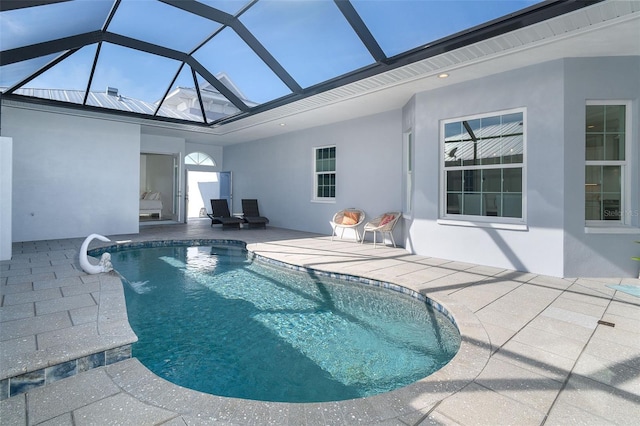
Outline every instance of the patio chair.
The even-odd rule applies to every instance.
[[[368,222],[364,225],[362,243],[364,242],[365,236],[367,231],[372,232],[374,237],[374,248],[376,245],[376,232],[381,232],[383,243],[385,234],[387,232],[395,248],[396,246],[393,235],[393,230],[401,214],[400,212],[388,212],[375,218]]]
[[[266,224],[269,223],[269,219],[260,215],[257,199],[242,199],[243,218],[250,228],[258,227],[262,228],[266,228]]]
[[[212,214],[208,214],[212,221],[211,227],[214,224],[222,224],[222,230],[235,229],[240,229],[240,225],[244,220],[238,217],[231,216],[229,209],[228,204],[226,199],[211,199]]]
[[[337,229],[341,230],[340,238],[341,240],[345,229],[354,229],[356,236],[356,241],[360,241],[360,236],[358,228],[365,219],[365,214],[362,210],[353,208],[348,208],[335,213],[332,219],[331,224],[333,229],[331,239],[333,242],[333,237],[337,235]]]

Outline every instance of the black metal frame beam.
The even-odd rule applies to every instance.
[[[204,124],[205,123],[207,122],[206,113],[198,82],[196,73],[192,67],[191,72],[194,83],[197,96],[201,112]]]
[[[321,83],[306,89],[301,93],[295,93],[251,108],[251,115],[263,112],[327,91],[367,78],[457,49],[469,45],[550,19],[606,0],[550,0],[532,6],[523,10],[469,29],[409,51],[389,58],[383,62],[378,62],[372,65]],[[239,114],[219,120],[215,124],[221,125],[239,120],[247,116],[244,114]]]
[[[76,50],[87,45],[103,42],[107,42],[129,48],[172,59],[189,64],[193,68],[241,111],[247,111],[249,108],[245,103],[214,76],[196,60],[192,57],[182,52],[110,32],[95,31],[87,33],[6,51],[0,57],[0,66],[70,50]]]
[[[519,29],[601,2],[606,0],[548,0],[520,11],[465,30],[436,41],[389,58],[395,68],[409,64],[441,54]]]
[[[247,111],[249,108],[237,95],[230,90],[194,58],[185,53],[132,38],[112,33],[104,32],[104,41],[152,54],[161,56],[179,61],[190,65],[192,69],[196,71],[241,111]]]
[[[376,62],[384,62],[387,58],[384,52],[362,19],[349,0],[333,0],[345,18],[352,27],[362,42],[366,47]]]
[[[77,49],[92,44],[97,43],[103,40],[103,34],[101,30],[98,30],[90,32],[48,41],[26,46],[3,51],[0,57],[0,66],[3,66],[40,57],[63,52],[68,50]]]
[[[292,91],[292,93],[275,100],[250,108],[196,60],[188,54],[152,44],[100,30],[4,51],[0,56],[0,66],[6,65],[55,53],[59,53],[81,48],[86,45],[105,41],[181,61],[188,64],[234,104],[242,112],[210,123],[219,125],[239,120],[249,115],[263,112],[357,81],[497,36],[598,3],[605,0],[550,0],[518,12],[469,29],[387,59],[372,35],[349,1],[345,0],[334,0],[337,6],[376,60],[374,64],[304,89],[289,75],[279,63],[240,21],[237,17],[192,0],[159,0],[165,3],[231,27]],[[57,0],[48,1],[4,0],[0,4],[4,10],[58,2]],[[252,3],[239,13],[243,13],[255,3]],[[114,9],[119,5],[119,0],[115,0]],[[20,95],[9,94],[8,97]]]
[[[187,62],[195,72],[199,74],[213,86],[217,90],[240,110],[243,111],[249,111],[250,108],[233,92],[217,79],[214,75],[210,73],[208,69],[203,66],[191,56]]]
[[[171,90],[171,89],[175,83],[175,82],[182,71],[184,69],[185,63],[183,62],[178,69],[174,75],[174,76],[169,84],[166,89],[162,97],[162,99],[158,104],[156,110],[154,111],[154,115],[155,117],[158,113],[163,103]]]
[[[121,3],[121,0],[115,0],[109,13],[102,27],[102,31],[106,31],[108,28],[115,15],[115,14]]]
[[[7,89],[5,93],[9,94],[13,92],[30,81],[36,78],[41,75],[48,70],[70,56],[74,53],[80,49],[73,49],[63,53],[59,56],[42,67],[34,73],[31,74],[21,81],[15,84],[11,88]]]
[[[101,41],[110,43],[155,55],[183,62],[187,61],[189,57],[186,53],[140,40],[107,31],[103,33],[102,39]]]
[[[292,92],[297,93],[302,91],[302,88],[284,68],[241,22],[237,17],[193,0],[160,0],[162,2],[210,20],[218,22],[233,29],[238,35],[256,54],[285,84]]]
[[[98,43],[94,57],[89,77],[87,81],[87,85],[85,90],[85,94],[83,100],[83,105],[86,105],[90,92],[90,90],[94,76],[102,46],[102,43]]]
[[[71,0],[3,0],[0,4],[0,12],[26,8],[31,7],[48,5],[49,4],[60,3],[69,1]]]

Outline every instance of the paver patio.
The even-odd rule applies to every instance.
[[[1,425],[44,424],[69,425],[108,424],[156,425],[227,424],[423,424],[498,425],[635,424],[640,416],[640,298],[610,287],[614,285],[640,286],[639,279],[558,278],[412,255],[404,250],[345,240],[329,241],[331,237],[281,229],[224,231],[210,227],[208,221],[195,221],[188,224],[144,226],[137,235],[109,236],[114,240],[151,240],[217,238],[245,240],[248,249],[261,256],[304,267],[367,278],[397,284],[422,293],[442,304],[457,320],[464,341],[458,354],[444,369],[413,385],[375,397],[329,403],[299,404],[270,403],[212,396],[177,386],[154,375],[126,351],[136,339],[127,322],[122,285],[116,274],[85,275],[78,265],[78,251],[83,239],[14,243],[12,260],[1,262],[0,353],[1,388],[0,417]]]

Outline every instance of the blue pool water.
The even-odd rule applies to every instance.
[[[179,246],[125,250],[112,253],[113,266],[123,277],[129,322],[140,339],[133,347],[133,355],[156,374],[178,385],[216,395],[268,401],[299,402],[322,402],[369,396],[399,388],[425,377],[444,366],[457,352],[460,342],[459,333],[449,319],[420,300],[391,290],[320,276],[314,273],[295,271],[248,258],[247,253],[241,246],[225,245],[208,247]]]

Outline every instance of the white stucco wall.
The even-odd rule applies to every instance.
[[[87,236],[92,233],[107,235],[134,233],[138,232],[138,215],[140,128],[136,125],[12,107],[2,107],[2,135],[14,138],[13,212],[13,241],[26,241]]]
[[[564,206],[566,218],[564,239],[565,253],[565,276],[591,276],[595,277],[610,276],[616,277],[625,276],[637,277],[640,263],[630,258],[634,256],[640,256],[640,245],[634,242],[640,239],[640,147],[639,139],[640,129],[640,57],[622,57],[620,58],[573,58],[565,60],[565,148],[566,152],[564,164],[565,199]],[[631,228],[621,233],[616,228],[604,233],[586,233],[584,223],[584,191],[585,169],[584,165],[585,151],[584,139],[585,119],[584,112],[586,100],[601,100],[632,101],[632,112],[631,151],[626,153],[631,167],[631,175],[628,184],[630,204],[625,207],[625,213]]]
[[[401,110],[290,133],[279,136],[224,148],[224,169],[233,172],[234,211],[241,211],[241,198],[258,198],[260,213],[268,217],[272,226],[315,232],[326,235],[332,234],[329,222],[336,211],[349,207],[362,208],[370,219],[386,211],[401,209],[401,189],[402,149]],[[336,175],[337,183],[335,203],[312,202],[313,188],[313,148],[336,144]]]
[[[518,270],[523,270],[558,276],[563,275],[563,233],[564,211],[563,163],[564,113],[562,96],[564,80],[562,60],[503,73],[415,95],[414,124],[415,158],[414,206],[413,219],[407,234],[407,244],[417,254]],[[440,120],[523,107],[526,108],[526,184],[527,231],[444,225],[438,223],[440,199]]]
[[[639,197],[638,109],[640,64],[638,57],[630,58],[608,58],[564,59],[536,65],[416,95],[414,99],[415,105],[405,108],[404,127],[414,127],[415,153],[415,185],[413,221],[408,226],[406,246],[417,254],[564,277],[587,276],[638,276],[638,263],[630,259],[640,251],[633,241],[638,239],[638,218],[633,216],[628,233],[585,234],[584,195],[585,146],[584,137],[584,114],[586,99],[632,100],[635,120],[632,135],[634,148],[629,153],[633,172],[630,180],[631,204],[627,210],[637,216]],[[438,222],[440,200],[439,120],[508,109],[526,107],[526,230],[510,230],[446,225]]]

